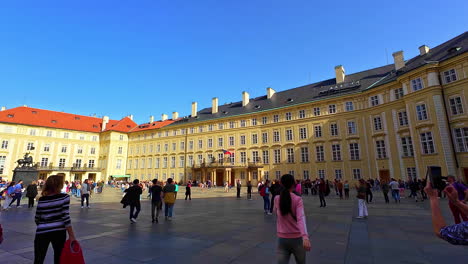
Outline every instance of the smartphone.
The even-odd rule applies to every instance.
[[[437,166],[428,166],[427,170],[426,177],[430,182],[432,188],[437,189],[440,191],[444,190],[445,186],[446,188],[446,183],[445,179],[448,177],[442,177],[441,167]]]

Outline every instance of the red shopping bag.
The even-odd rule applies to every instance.
[[[67,264],[85,264],[85,263],[81,247],[78,241],[73,241],[73,243],[69,240],[68,239],[65,243],[64,247],[61,254],[60,263]]]

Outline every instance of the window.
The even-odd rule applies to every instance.
[[[295,162],[294,155],[294,149],[292,148],[287,148],[287,162],[289,163],[293,163]]]
[[[420,134],[421,142],[422,146],[423,154],[431,154],[435,153],[435,148],[432,136],[432,132],[425,132]]]
[[[320,108],[318,107],[314,107],[313,110],[314,116],[319,116],[320,114]]]
[[[89,160],[88,163],[88,168],[94,168],[95,166],[95,160]]]
[[[407,170],[407,175],[408,179],[416,179],[417,177],[416,168],[414,167],[408,167]]]
[[[263,118],[262,116],[262,123],[263,125],[267,124],[268,120],[268,117],[264,116]]]
[[[450,107],[452,115],[456,115],[463,114],[464,112],[462,102],[462,100],[460,96],[456,96],[458,97],[453,97],[449,99]]]
[[[194,165],[194,159],[193,155],[189,155],[188,158],[188,166],[190,166],[190,167]]]
[[[307,127],[300,127],[299,130],[300,139],[302,140],[307,139]]]
[[[213,131],[213,124],[209,124],[208,127],[208,131]]]
[[[322,137],[322,129],[321,125],[315,125],[314,127],[315,137],[319,138]]]
[[[44,147],[43,151],[45,152],[49,152],[50,150],[50,144],[45,144]]]
[[[450,69],[450,70],[443,72],[445,83],[450,83],[457,80],[457,78],[456,71],[454,69]]]
[[[346,111],[352,111],[354,110],[354,106],[352,101],[349,101],[345,103],[345,107]]]
[[[160,168],[160,158],[156,158],[155,161],[155,167],[156,169]]]
[[[150,158],[152,157],[148,158],[147,164],[147,168],[152,168],[153,163],[152,162],[152,158]]]
[[[292,141],[293,139],[293,133],[292,129],[286,129],[286,140],[288,141]]]
[[[333,123],[331,124],[330,125],[330,132],[332,136],[338,136],[338,125],[337,123]]]
[[[48,165],[48,158],[42,158],[41,161],[40,166],[43,167],[47,167]]]
[[[6,156],[0,156],[0,174],[4,174],[5,165],[6,161]]]
[[[411,80],[411,86],[413,91],[417,91],[422,89],[423,87],[422,79],[420,78],[415,79]]]
[[[374,118],[374,129],[375,131],[379,131],[382,130],[382,124],[381,117],[379,116],[375,117]]]
[[[316,146],[316,161],[324,161],[324,147],[322,146]]]
[[[90,152],[90,154],[94,155],[96,152],[96,148],[95,147],[91,147]]]
[[[246,143],[246,139],[245,135],[241,135],[240,138],[240,143],[241,145],[245,145]]]
[[[395,101],[396,100],[403,98],[404,94],[404,92],[403,88],[398,88],[393,90],[394,94]]]
[[[299,118],[301,118],[301,119],[306,117],[305,110],[300,110],[299,113]]]
[[[67,139],[69,138],[69,132],[65,132],[64,134],[64,138]]]
[[[63,168],[64,166],[65,168],[66,163],[66,159],[62,158],[60,158],[59,161],[59,167]]]
[[[305,180],[310,179],[309,171],[308,170],[304,170],[303,173],[303,179]]]
[[[149,152],[152,153],[153,153],[153,147],[154,149],[153,144],[150,144],[149,147]],[[121,153],[120,152],[120,154],[121,154]]]
[[[177,147],[177,143],[172,143],[172,151],[176,151]],[[143,153],[145,153],[146,146],[144,146],[144,150]]]
[[[307,147],[301,147],[301,162],[309,162],[309,148]]]
[[[3,140],[1,145],[1,149],[8,149],[8,147],[9,141],[7,140]]]
[[[230,161],[233,166],[235,162],[235,154],[233,151],[230,156]]]
[[[275,175],[276,179],[280,179],[281,177],[281,171],[275,171]]]
[[[252,144],[258,144],[258,134],[252,134]]]
[[[280,135],[279,131],[275,130],[277,131],[273,131],[273,142],[279,142],[280,140]]]
[[[335,169],[335,179],[340,180],[342,179],[342,170],[340,169]]]
[[[122,160],[121,159],[117,159],[116,164],[116,169],[121,169],[122,164]]]
[[[320,179],[325,179],[325,170],[321,169],[318,170],[318,175]]]
[[[176,164],[176,157],[174,156],[172,157],[171,158],[171,163],[170,164],[171,168],[175,168]]]
[[[274,115],[273,118],[273,122],[275,123],[279,122],[279,115]]]
[[[180,146],[180,150],[183,151],[185,150],[185,142],[183,141],[181,141],[179,145]]]
[[[262,143],[268,143],[268,133],[267,132],[263,132],[262,135]]]
[[[130,160],[132,159],[128,160],[128,169],[132,169],[132,160]]]
[[[163,168],[167,168],[168,162],[168,157],[163,157]]]
[[[292,120],[292,116],[291,112],[287,112],[285,115],[285,118],[287,121]]]
[[[189,142],[189,150],[193,150],[194,148],[194,142],[195,141],[191,140]]]
[[[223,163],[224,158],[224,154],[222,153],[218,153],[218,161],[219,163]]]
[[[387,158],[385,143],[385,141],[383,140],[377,140],[376,143],[376,147],[377,157],[378,159],[382,159]]]
[[[341,148],[340,144],[332,144],[332,160],[335,161],[341,161]]]
[[[119,140],[122,141],[124,140],[124,136],[123,135],[119,135]],[[96,138],[98,137],[94,136],[93,135],[93,141],[95,141],[97,140],[94,140],[95,138],[98,139]]]
[[[169,149],[167,142],[165,145],[164,143],[164,151],[167,152],[168,152],[168,148]],[[137,147],[137,155],[139,152],[139,147]]]
[[[80,134],[79,136],[79,140],[84,140],[85,138],[85,136]]]
[[[295,171],[291,170],[288,172],[288,173],[293,176],[295,175]]]
[[[201,134],[204,130],[204,127],[203,126],[199,126],[199,131]]]
[[[138,164],[139,160],[137,159],[135,159],[135,169],[136,169],[140,168],[138,166],[139,162]]]
[[[223,147],[223,137],[218,137],[218,147]]]
[[[255,164],[256,163],[260,162],[259,154],[258,151],[252,151],[252,160]]]
[[[195,133],[195,128],[193,127],[190,128],[190,132],[191,134]]]
[[[426,106],[425,104],[421,104],[416,106],[417,116],[417,117],[419,121],[426,120],[428,119],[428,116]]]
[[[30,133],[28,133],[32,136],[35,136],[36,134],[36,129],[30,129]]]
[[[349,144],[350,154],[350,160],[359,160],[360,158],[359,144],[357,143],[351,143]]]
[[[269,180],[269,171],[265,171],[263,172],[264,174],[264,178],[267,180]]]
[[[224,129],[224,123],[219,123],[218,126],[219,131],[220,130]]]
[[[354,169],[352,169],[353,179],[357,180],[361,179],[361,170],[358,168]]]
[[[47,137],[52,137],[52,131],[47,131],[46,134]]]
[[[252,126],[256,126],[257,124],[257,119],[256,118],[252,118],[251,120]]]
[[[234,146],[234,141],[235,143],[234,139],[234,136],[229,136],[228,138],[229,146]]]
[[[245,178],[245,173],[243,170],[240,174],[242,180],[246,179]]]
[[[281,150],[279,149],[275,149],[274,152],[274,162],[275,164],[279,164],[281,161]]]
[[[161,146],[162,145],[158,144],[156,150],[157,153],[161,152]]]
[[[455,140],[457,147],[457,151],[460,152],[468,152],[468,127],[464,127],[466,128],[455,128],[454,131],[455,136]]]
[[[198,148],[201,149],[203,148],[203,140],[199,139],[201,140],[198,140]]]
[[[373,96],[371,96],[370,99],[371,106],[376,106],[380,104],[379,100],[379,96],[377,95]]]
[[[27,150],[30,151],[35,149],[34,144],[33,142],[29,142],[28,144],[27,142]]]
[[[329,105],[329,114],[337,113],[336,112],[336,105],[332,104],[333,105]]]
[[[179,167],[182,168],[185,166],[185,158],[184,156],[180,156],[179,159]],[[223,156],[222,152],[221,154],[220,152],[221,156],[220,162],[222,162]]]
[[[144,169],[145,167],[145,160],[143,157],[141,160],[141,164],[140,162],[141,167],[140,168]]]
[[[349,135],[353,135],[357,133],[356,125],[355,121],[348,121],[347,123],[348,133]]]
[[[78,146],[77,149],[77,154],[82,154],[83,152],[83,147],[82,146]]]
[[[267,150],[263,150],[262,153],[263,163],[265,164],[269,164],[269,151]]]
[[[246,120],[241,120],[240,123],[240,127],[245,127],[246,125]]]
[[[399,125],[402,126],[406,126],[410,123],[408,123],[408,119],[407,112],[405,111],[400,111],[399,113],[398,111]]]
[[[213,140],[214,139],[210,138],[208,140],[207,146],[208,148],[212,148],[213,146]]]
[[[412,138],[409,136],[405,137],[402,137],[401,140],[403,157],[413,157],[414,155],[414,151],[412,143]]]
[[[246,163],[246,152],[240,152],[240,162],[242,163]]]

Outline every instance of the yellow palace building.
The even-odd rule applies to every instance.
[[[157,122],[151,117],[148,123],[137,125],[128,117],[118,120],[82,116],[24,107],[0,111],[0,176],[9,177],[17,159],[29,150],[43,177],[60,172],[68,179],[104,179],[126,177],[148,180],[155,178],[164,180],[170,177],[182,182],[189,179],[203,181],[210,180],[219,185],[240,179],[244,182],[278,178],[281,174],[289,173],[300,179],[317,178],[355,180],[362,178],[424,178],[427,166],[441,166],[443,175],[452,174],[468,182],[468,109],[466,97],[468,93],[468,31],[432,49],[424,45],[420,47],[418,56],[405,61],[403,51],[393,52],[394,64],[347,75],[343,66],[335,66],[335,78],[283,91],[266,88],[266,95],[253,98],[245,91],[240,102],[218,105],[218,98],[213,98],[211,107],[198,110],[196,102],[192,103],[191,114],[181,118],[175,111],[170,120],[166,114]]]

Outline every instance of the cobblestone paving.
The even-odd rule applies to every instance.
[[[218,264],[227,263],[275,263],[275,216],[265,216],[262,211],[263,203],[259,196],[254,196],[254,201],[246,201],[244,189],[241,200],[235,198],[235,192],[224,193],[222,189],[200,191],[194,188],[192,201],[184,201],[181,192],[175,206],[175,216],[172,222],[160,221],[159,225],[151,223],[148,199],[143,199],[141,213],[136,224],[130,224],[128,218],[128,209],[122,209],[119,203],[121,194],[117,189],[106,188],[103,194],[94,195],[91,199],[91,209],[80,209],[78,198],[73,198],[71,209],[72,224],[79,240],[82,245],[87,263],[188,263]],[[307,263],[376,263],[380,264],[389,263],[461,263],[466,264],[468,259],[468,248],[459,246],[453,246],[435,237],[432,232],[430,214],[427,202],[419,203],[405,198],[401,204],[384,204],[378,192],[375,196],[375,202],[369,205],[369,219],[363,220],[355,219],[357,208],[355,199],[341,201],[333,195],[327,198],[327,208],[319,208],[318,196],[304,196],[309,232],[311,236],[312,251],[307,254]],[[0,213],[0,222],[4,228],[5,241],[0,247],[0,263],[32,263],[35,226],[33,219],[35,211],[24,207]],[[444,213],[448,222],[453,222],[445,205]],[[45,263],[52,263],[52,249],[50,249]]]

